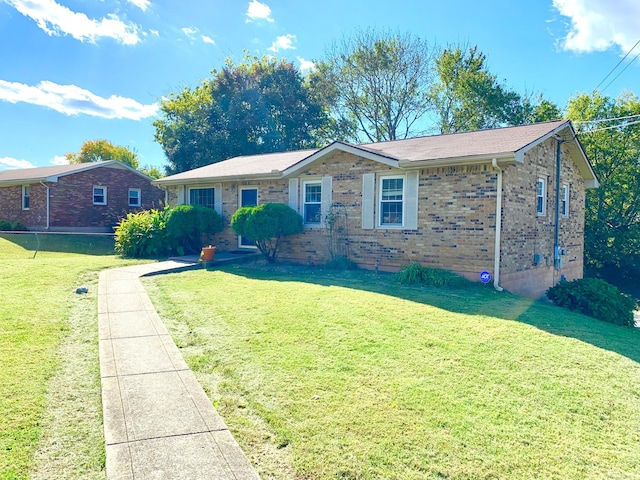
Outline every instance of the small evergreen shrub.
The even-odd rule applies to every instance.
[[[115,251],[121,255],[126,257],[141,258],[156,257],[165,255],[169,253],[169,246],[166,240],[166,218],[168,215],[168,209],[160,211],[156,210],[147,210],[134,213],[130,213],[115,227]]]
[[[450,271],[436,268],[425,267],[417,263],[411,265],[402,267],[397,276],[398,282],[406,284],[424,284],[439,287],[462,287],[468,285],[469,281],[462,277]]]
[[[325,268],[336,270],[358,270],[358,265],[353,261],[345,256],[336,256],[325,264]]]
[[[0,220],[0,231],[11,231],[13,230],[11,222],[10,222],[6,220]]]
[[[278,203],[268,203],[257,206],[241,208],[234,213],[231,222],[231,226],[236,234],[243,236],[255,242],[257,247],[270,264],[275,262],[280,250],[281,240],[284,236],[299,234],[303,231],[303,222],[301,216],[287,205]]]
[[[13,231],[28,231],[28,228],[22,223],[18,221],[17,221],[11,224],[11,226]]]
[[[166,235],[170,250],[181,255],[188,253],[198,253],[207,241],[208,237],[223,230],[224,226],[223,219],[215,210],[197,205],[178,205],[170,210],[168,216],[166,224]]]
[[[635,301],[621,292],[614,286],[601,279],[593,278],[584,278],[568,282],[564,281],[559,283],[547,291],[547,297],[557,305],[613,324],[634,327],[634,317],[633,312],[636,307]]]

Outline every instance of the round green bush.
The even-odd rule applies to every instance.
[[[267,203],[258,206],[241,208],[234,213],[231,221],[231,225],[235,233],[254,241],[256,245],[265,258],[271,263],[275,262],[279,253],[282,237],[301,233],[303,229],[302,217],[294,210],[287,205],[279,203]]]
[[[166,218],[168,215],[168,209],[160,211],[156,210],[147,210],[135,213],[130,213],[115,227],[115,251],[124,257],[140,258],[159,257],[169,253],[169,247],[166,240]]]
[[[224,224],[222,217],[215,210],[197,205],[180,205],[171,209],[167,218],[166,231],[167,240],[170,250],[181,255],[188,253],[196,253],[200,251],[210,236],[223,230]]]
[[[564,281],[559,283],[547,291],[547,297],[557,305],[613,324],[634,327],[634,311],[636,304],[634,300],[621,292],[614,286],[601,279],[593,278],[585,278],[568,282]]]
[[[0,220],[0,231],[11,231],[13,230],[11,222],[10,222],[6,220]]]

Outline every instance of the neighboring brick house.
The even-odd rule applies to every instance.
[[[50,231],[99,232],[113,232],[113,227],[129,212],[145,209],[162,207],[164,195],[162,190],[151,184],[151,178],[132,168],[116,160],[100,162],[0,171],[0,219],[21,222],[31,230]]]
[[[342,243],[337,249],[362,267],[394,270],[414,262],[455,271],[477,281],[482,272],[489,272],[495,285],[525,296],[539,297],[563,276],[568,279],[582,278],[583,271],[585,188],[597,188],[598,182],[569,121],[556,121],[529,125],[457,134],[433,136],[355,146],[337,141],[323,149],[239,157],[164,178],[153,182],[167,190],[167,203],[198,203],[213,207],[228,221],[239,206],[270,202],[287,203],[304,217],[304,234],[286,238],[280,257],[298,262],[322,264],[336,251],[336,235]],[[216,238],[221,249],[235,249],[245,244],[228,228]],[[327,223],[327,214],[341,223],[339,233]]]

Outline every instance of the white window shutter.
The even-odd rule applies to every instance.
[[[361,212],[362,216],[362,229],[374,229],[374,207],[375,197],[374,193],[375,187],[375,173],[367,173],[363,175],[362,202]]]
[[[404,216],[405,214],[404,228],[410,230],[414,230],[418,228],[418,200],[419,178],[419,171],[408,172],[406,176],[406,182],[404,206]]]
[[[184,185],[180,185],[179,187],[178,185],[177,200],[177,204],[181,205],[187,203],[185,196],[185,192],[186,188]]]
[[[323,176],[321,184],[321,225],[325,225],[325,218],[329,211],[331,207],[332,201],[332,176]]]
[[[289,203],[289,207],[299,213],[299,205],[298,201],[299,197],[298,193],[299,185],[299,178],[290,178],[289,181],[289,198],[288,196]]]
[[[222,184],[215,184],[214,189],[214,208],[217,213],[222,216]]]

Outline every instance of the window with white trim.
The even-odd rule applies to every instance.
[[[379,226],[403,226],[404,196],[404,176],[398,176],[396,177],[380,177],[379,208]]]
[[[538,178],[537,185],[537,201],[536,210],[538,216],[546,216],[546,178],[542,178]]]
[[[130,188],[128,191],[128,205],[132,207],[140,207],[141,205],[141,189],[137,188]]]
[[[22,188],[22,209],[25,210],[29,210],[30,208],[30,186],[25,184]]]
[[[107,205],[107,186],[93,186],[93,205]]]
[[[570,192],[569,185],[564,184],[562,188],[561,212],[562,217],[566,218],[569,217],[569,196]]]
[[[215,203],[215,188],[189,188],[189,205],[198,205],[209,208],[214,209]]]
[[[304,183],[303,208],[303,218],[305,224],[315,225],[319,225],[321,221],[322,191],[322,185],[320,181],[310,181]]]

